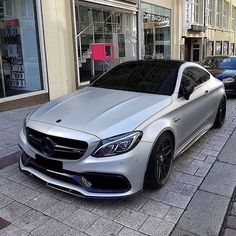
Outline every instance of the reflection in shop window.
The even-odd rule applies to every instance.
[[[142,58],[163,59],[170,59],[170,50],[171,46],[170,35],[170,10],[165,8],[160,7],[153,5],[142,3],[141,7],[142,9],[143,22],[142,29],[142,33],[143,37],[142,42],[143,42],[142,49]]]
[[[222,53],[222,42],[220,41],[216,41],[216,45],[215,52],[216,55],[221,55]]]
[[[120,9],[112,10],[111,8],[104,6],[91,4],[91,8],[88,3],[85,5],[80,1],[75,0],[75,5],[78,47],[78,62],[80,78],[80,82],[87,82],[98,77],[116,65],[126,61],[137,59],[137,52],[136,17],[136,12]]]
[[[0,97],[4,97],[26,93],[41,90],[43,89],[41,70],[39,63],[40,62],[39,49],[39,44],[37,28],[35,16],[35,1],[31,0],[0,0],[0,10],[1,8],[0,17],[0,66],[1,70],[0,77]]]
[[[213,55],[214,51],[214,42],[213,41],[209,41],[207,44],[207,56],[209,56]]]
[[[231,43],[230,46],[230,55],[234,55],[235,48],[235,44],[233,43]]]
[[[229,53],[229,42],[228,41],[224,41],[223,46],[223,55],[228,55]]]

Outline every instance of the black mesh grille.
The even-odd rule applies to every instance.
[[[39,152],[51,157],[56,158],[73,160],[80,159],[85,153],[88,147],[88,146],[87,142],[59,137],[48,135],[42,133],[27,127],[26,130],[26,135],[28,143]],[[42,141],[46,139],[50,139],[53,143],[53,150],[52,154],[48,155],[43,151],[42,142]]]

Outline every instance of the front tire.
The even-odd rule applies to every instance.
[[[161,187],[165,184],[168,179],[171,169],[173,160],[174,150],[174,141],[172,136],[170,133],[166,132],[161,135],[154,146],[149,161],[145,177],[145,185],[150,188],[153,189],[157,189]]]
[[[221,100],[220,104],[219,105],[216,117],[214,123],[213,127],[216,128],[221,128],[223,125],[225,120],[226,112],[226,97],[223,97]]]

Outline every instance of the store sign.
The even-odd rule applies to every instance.
[[[143,19],[147,20],[147,23],[152,22],[156,22],[154,23],[156,27],[165,27],[170,26],[170,17],[163,16],[149,13],[144,12],[143,15]]]
[[[183,2],[184,10],[183,8],[184,18],[183,16],[184,21],[183,23],[185,31],[186,30],[191,29],[192,21],[192,0],[183,0]]]

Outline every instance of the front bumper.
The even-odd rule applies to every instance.
[[[134,149],[129,152],[122,155],[103,158],[96,158],[91,156],[84,157],[78,160],[51,160],[45,157],[52,165],[45,166],[36,166],[27,164],[27,160],[24,160],[24,154],[26,159],[28,158],[34,161],[41,155],[28,144],[24,133],[21,130],[19,144],[23,151],[24,152],[19,163],[20,168],[23,172],[27,172],[46,182],[51,187],[83,197],[102,198],[112,198],[129,196],[142,190],[143,186],[144,178],[148,161],[152,146],[152,143],[144,142],[141,141]],[[95,188],[85,186],[81,180],[82,177],[85,177],[91,181],[91,175],[93,176],[92,181],[102,180],[107,183]],[[113,181],[115,186],[119,181],[123,184],[121,188],[115,188],[111,185]],[[60,162],[61,166],[59,169],[55,169],[55,167]],[[94,178],[94,175],[99,176]]]
[[[236,95],[236,83],[234,82],[230,82],[232,83],[224,83],[225,89],[226,94],[229,95]]]

